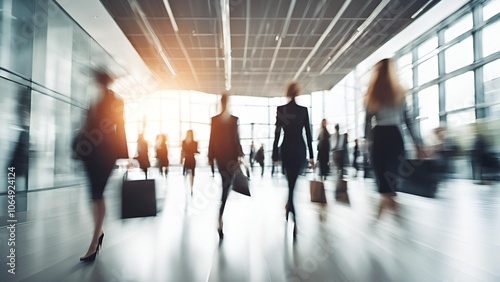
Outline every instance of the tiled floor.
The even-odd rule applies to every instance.
[[[292,235],[292,225],[284,219],[284,207],[287,195],[285,177],[258,176],[258,168],[251,180],[252,198],[230,192],[224,220],[225,239],[220,244],[216,230],[220,190],[219,177],[212,178],[208,170],[200,169],[196,178],[193,198],[188,193],[188,181],[176,170],[172,171],[166,180],[157,179],[157,194],[160,211],[157,217],[125,220],[119,220],[119,198],[120,178],[119,171],[114,175],[106,190],[108,209],[105,225],[105,237],[102,251],[93,264],[80,263],[78,259],[86,251],[90,238],[92,222],[86,187],[80,186],[30,193],[23,200],[27,210],[18,214],[19,220],[16,231],[16,275],[7,274],[7,241],[9,234],[5,227],[0,229],[1,281],[361,281],[500,281],[500,186],[475,186],[471,181],[451,179],[441,184],[437,199],[429,199],[399,193],[398,200],[401,204],[402,219],[400,223],[388,212],[377,224],[373,223],[378,197],[372,180],[349,179],[350,206],[336,203],[333,198],[333,183],[329,181],[325,183],[329,203],[324,211],[309,201],[308,176],[300,179],[296,193],[299,234],[294,242]],[[319,221],[321,211],[326,215],[324,221]]]

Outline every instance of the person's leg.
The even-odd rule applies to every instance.
[[[193,193],[194,179],[195,173],[194,168],[189,171],[191,171],[190,174],[190,183],[191,195],[193,195]]]
[[[260,163],[261,169],[261,176],[265,175],[264,174],[264,163],[262,162]]]
[[[233,179],[234,175],[234,169],[231,165],[230,166],[231,162],[227,163],[218,163],[218,166],[221,177],[222,183],[222,187],[221,204],[219,212],[219,216],[218,227],[219,238],[222,239],[223,237],[223,215],[225,208],[226,202],[228,197],[229,189]]]

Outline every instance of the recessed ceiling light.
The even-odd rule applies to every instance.
[[[306,72],[310,72],[311,69],[309,65],[306,70],[308,71]]]
[[[99,17],[97,16],[92,17],[95,19],[96,19]]]

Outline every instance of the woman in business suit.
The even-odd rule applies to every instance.
[[[381,199],[377,215],[377,221],[385,208],[391,208],[397,213],[398,207],[394,199],[397,188],[398,168],[405,156],[405,152],[403,140],[400,127],[405,122],[415,144],[417,149],[418,155],[422,155],[421,143],[413,128],[411,120],[408,116],[406,108],[405,95],[405,91],[400,85],[391,59],[383,59],[375,65],[365,98],[366,117],[365,136],[370,147],[371,159],[375,174],[379,193],[381,194]]]
[[[103,224],[105,213],[105,204],[103,193],[108,179],[115,165],[116,160],[120,158],[128,158],[128,153],[123,118],[124,104],[122,100],[115,95],[108,87],[111,83],[112,79],[108,73],[102,70],[99,70],[94,73],[96,81],[99,87],[100,96],[98,102],[94,104],[89,108],[85,125],[83,129],[86,139],[80,139],[76,145],[76,149],[85,147],[87,153],[83,159],[85,168],[90,181],[94,223],[94,230],[91,242],[87,252],[84,256],[79,259],[82,261],[94,261],[104,238],[103,228]]]
[[[186,173],[191,173],[190,179],[191,197],[193,194],[193,189],[195,172],[196,162],[194,155],[199,153],[198,148],[198,142],[194,141],[193,132],[192,130],[188,130],[186,134],[186,138],[182,142],[181,158],[181,162],[183,162],[183,166]]]
[[[219,214],[218,230],[219,238],[223,240],[223,223],[222,218],[230,186],[234,178],[235,173],[239,167],[239,158],[244,156],[240,142],[238,130],[238,118],[230,114],[227,107],[228,99],[228,93],[223,93],[221,100],[221,113],[211,118],[211,131],[208,152],[209,164],[213,167],[215,159],[220,175],[221,173],[223,192],[222,190],[221,204]]]
[[[292,213],[294,221],[294,228],[293,235],[297,235],[296,212],[293,202],[293,194],[297,178],[301,172],[305,165],[306,159],[306,144],[303,138],[303,129],[305,129],[309,154],[309,161],[310,167],[314,167],[314,161],[311,132],[308,112],[307,108],[296,104],[295,99],[300,93],[300,86],[297,82],[293,81],[288,84],[286,91],[286,96],[291,101],[287,104],[277,108],[277,113],[275,135],[272,158],[274,162],[279,161],[278,144],[282,128],[284,132],[284,137],[281,146],[281,159],[286,175],[288,182],[289,194],[287,204],[285,208],[286,212],[286,218],[288,221],[288,212]]]

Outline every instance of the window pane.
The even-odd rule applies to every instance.
[[[399,70],[401,70],[405,69],[409,67],[411,67],[412,63],[412,53],[408,53],[398,58],[397,62],[397,66]]]
[[[430,133],[432,129],[433,129],[439,126],[439,94],[437,85],[434,85],[423,90],[418,93],[419,114],[420,128],[421,134],[424,136]]]
[[[448,114],[447,119],[447,126],[452,128],[458,126],[466,124],[473,123],[475,120],[475,111],[476,110],[473,109],[469,110],[463,111],[456,113]]]
[[[498,0],[491,0],[493,1],[489,1],[483,8],[483,20],[485,20],[485,21],[489,19],[500,12],[500,1]]]
[[[485,103],[491,103],[500,102],[500,74],[498,71],[500,68],[500,59],[490,63],[484,66],[483,72],[484,82],[484,98]],[[498,116],[500,106],[494,106],[489,109],[489,116],[493,115]]]
[[[418,57],[419,59],[430,53],[435,50],[438,47],[438,43],[437,36],[435,36],[423,43],[418,47]]]
[[[424,62],[418,66],[418,84],[421,85],[429,81],[438,77],[438,65],[437,56],[435,56],[430,59]]]
[[[0,1],[0,66],[22,75],[31,79],[32,69],[33,39],[34,33],[31,20],[35,18],[34,13],[34,0],[28,1]],[[43,28],[42,26],[37,26],[37,32],[41,32]]]
[[[445,51],[445,68],[447,73],[451,72],[467,65],[473,63],[473,46],[472,37],[468,37],[468,38],[452,46]]]
[[[453,39],[467,31],[471,29],[473,25],[472,16],[473,15],[469,13],[458,21],[445,30],[444,34],[445,38],[446,43],[447,42]]]
[[[471,106],[474,106],[475,97],[474,84],[474,76],[473,72],[468,72],[463,74],[456,77],[450,79],[445,82],[445,107],[446,111],[458,109]]]
[[[407,89],[413,88],[413,71],[411,68],[406,71],[400,74],[399,79],[400,77],[400,82],[403,87]]]
[[[491,25],[484,28],[483,33],[483,56],[486,57],[500,50],[500,45],[498,42],[498,35],[500,32],[500,21],[497,21]]]

